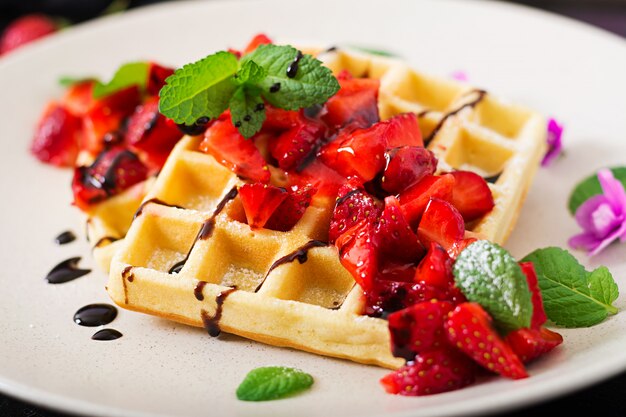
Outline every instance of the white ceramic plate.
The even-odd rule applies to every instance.
[[[84,304],[107,301],[104,274],[96,272],[65,285],[47,285],[43,278],[51,267],[63,259],[81,254],[84,265],[92,264],[88,247],[82,240],[59,248],[51,240],[68,227],[83,235],[77,211],[70,206],[69,172],[37,164],[27,150],[34,125],[46,101],[60,93],[55,81],[62,75],[109,75],[122,62],[149,58],[176,66],[229,46],[240,47],[254,34],[262,30],[278,40],[321,44],[359,44],[396,51],[420,69],[445,76],[456,70],[466,71],[474,84],[562,119],[566,127],[566,157],[539,173],[508,247],[518,257],[540,246],[563,245],[578,228],[565,209],[566,197],[576,181],[598,168],[626,162],[626,81],[626,43],[616,37],[560,17],[501,3],[465,1],[430,1],[318,0],[310,2],[272,1],[178,3],[143,9],[80,26],[0,60],[0,182],[2,239],[0,243],[0,390],[17,397],[70,412],[114,416],[355,416],[416,416],[485,413],[525,405],[579,388],[626,369],[626,315],[622,313],[591,329],[563,330],[565,342],[562,348],[530,367],[531,378],[515,382],[498,378],[455,392],[422,398],[402,398],[385,394],[377,382],[386,370],[263,345],[225,334],[217,341],[199,330],[123,310],[111,325],[125,335],[114,343],[89,340],[95,329],[76,326],[72,320],[73,313]],[[234,391],[246,373],[255,367],[272,364],[299,367],[313,374],[316,382],[312,390],[295,398],[265,403],[246,403],[235,400]],[[622,287],[626,289],[626,245],[611,247],[589,265],[608,264]],[[626,305],[623,296],[617,306]]]

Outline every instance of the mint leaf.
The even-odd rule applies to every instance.
[[[106,83],[102,83],[98,82],[94,87],[93,94],[94,98],[98,99],[111,94],[128,87],[136,85],[142,90],[146,88],[149,68],[149,64],[146,62],[133,62],[122,65],[116,72],[110,82]]]
[[[249,138],[261,130],[263,123],[266,118],[266,114],[263,101],[258,87],[243,85],[237,88],[230,101],[231,117],[233,124],[237,127],[239,131],[245,138]]]
[[[515,259],[504,249],[497,244],[484,240],[480,240],[471,244],[459,254],[453,268],[456,285],[460,288],[468,300],[478,303],[492,316],[498,328],[506,332],[530,326],[533,309],[531,299],[531,295],[526,278]]]
[[[253,85],[259,83],[268,75],[264,68],[258,65],[253,61],[246,61],[242,66],[237,72],[234,77],[235,84],[241,85],[247,83]]]
[[[603,192],[599,182],[597,178],[597,174],[593,174],[582,181],[576,186],[569,197],[568,208],[571,214],[574,215],[579,207],[590,198],[596,195],[602,194]],[[626,187],[626,167],[615,167],[610,169],[616,178]]]
[[[63,76],[58,79],[59,86],[60,85],[64,87],[70,87],[74,85],[79,84],[84,82],[93,81],[97,82],[98,80],[94,77],[77,77],[67,76]]]
[[[537,273],[539,285],[542,293],[544,308],[549,319],[558,325],[571,328],[576,327],[588,327],[601,322],[610,314],[615,314],[619,310],[611,304],[618,298],[618,288],[609,271],[606,267],[601,267],[590,273],[567,251],[556,247],[535,250],[524,258],[524,262],[532,262]]]
[[[239,386],[236,392],[237,398],[244,401],[264,401],[282,398],[294,393],[308,388],[313,384],[313,380],[312,376],[297,369],[282,367],[262,367],[253,370],[247,374],[244,380]]]
[[[219,52],[208,56],[201,60],[184,66],[176,71],[173,75],[167,78],[166,84],[160,91],[159,109],[162,114],[180,124],[192,125],[201,117],[217,118],[227,107],[236,87],[231,78],[238,71],[238,62],[236,57],[228,52]]]
[[[265,69],[267,76],[258,84],[261,89],[263,97],[274,106],[288,110],[295,110],[323,103],[339,90],[339,83],[328,68],[323,66],[321,62],[310,55],[303,55],[297,65],[298,69],[292,79],[287,74],[287,69],[298,55],[298,51],[293,46],[280,46],[269,44],[259,46],[256,50],[242,58],[242,67],[249,61],[253,61]]]

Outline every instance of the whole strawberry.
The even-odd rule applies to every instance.
[[[0,55],[5,54],[23,45],[55,32],[58,30],[58,25],[51,19],[45,15],[35,14],[24,16],[12,22],[5,30],[0,39]]]

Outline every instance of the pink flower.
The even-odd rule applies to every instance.
[[[583,233],[573,236],[569,241],[570,247],[587,250],[590,257],[596,255],[614,241],[619,238],[622,242],[626,241],[626,192],[621,182],[615,178],[609,169],[603,169],[598,172],[598,179],[603,190],[603,194],[592,197],[581,205],[577,210],[575,216],[577,223],[584,229]]]
[[[469,78],[466,72],[462,71],[455,71],[449,76],[452,78],[458,81],[460,81],[465,82],[469,80]]]
[[[550,118],[548,122],[547,129],[547,141],[548,149],[541,163],[542,167],[546,167],[552,163],[562,152],[562,139],[563,126],[554,119]]]

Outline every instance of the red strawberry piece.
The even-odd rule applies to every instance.
[[[278,166],[284,170],[292,170],[297,168],[309,155],[315,147],[323,138],[323,127],[317,123],[308,122],[302,123],[294,127],[283,133],[270,143],[270,153],[278,161]]]
[[[81,136],[81,120],[73,115],[64,107],[56,103],[49,103],[37,126],[30,149],[32,154],[36,156],[40,161],[59,166],[74,166],[75,161],[78,154],[78,148]]]
[[[526,363],[550,351],[563,342],[562,335],[542,327],[538,329],[530,329],[526,328],[513,331],[506,336],[505,340],[521,360]]]
[[[247,218],[248,224],[252,228],[263,228],[268,220],[276,210],[287,197],[287,192],[285,189],[261,183],[255,183],[251,184],[245,184],[239,188],[239,195]]]
[[[346,69],[343,69],[338,73],[336,77],[338,81],[346,80],[350,80],[354,78],[350,71]]]
[[[304,116],[298,111],[280,109],[265,103],[266,119],[263,125],[263,129],[276,130],[282,131],[283,130],[287,130],[298,126],[305,122]]]
[[[137,107],[135,111],[129,120],[126,132],[126,142],[132,149],[144,152],[151,165],[158,169],[163,165],[169,154],[174,146],[183,135],[174,122],[166,118],[158,111],[159,98],[155,96],[147,99],[142,105]]]
[[[24,16],[12,22],[4,31],[0,39],[0,55],[7,53],[37,39],[41,38],[57,31],[58,27],[54,21],[45,15],[35,14]]]
[[[379,270],[376,279],[381,280],[411,283],[415,274],[416,266],[412,263],[404,263],[390,260],[383,255],[379,254]]]
[[[442,246],[435,242],[431,242],[427,253],[418,266],[416,272],[414,279],[415,282],[421,282],[428,285],[443,289],[448,289],[454,285],[453,266],[453,261]]]
[[[406,113],[397,115],[385,122],[388,125],[385,133],[386,137],[387,145],[390,148],[405,146],[410,146],[423,147],[424,145],[417,117],[414,113]]]
[[[94,105],[95,101],[93,94],[94,81],[88,80],[71,85],[66,91],[62,100],[63,105],[73,114],[80,117],[84,116],[90,109]]]
[[[443,200],[436,198],[431,198],[420,221],[418,228],[418,236],[423,245],[428,245],[432,242],[436,242],[449,252],[454,249],[454,245],[463,240],[465,229],[463,218],[458,211],[449,203]]]
[[[448,253],[453,260],[455,260],[462,251],[468,246],[473,243],[477,241],[478,239],[471,237],[469,238],[465,238],[459,241],[455,242],[453,246],[448,252]]]
[[[172,68],[162,66],[154,62],[150,62],[148,73],[148,80],[146,88],[147,94],[151,96],[155,96],[158,95],[161,89],[165,84],[165,80],[174,73],[174,69]]]
[[[491,324],[492,320],[488,314],[478,303],[467,303],[459,304],[450,314],[445,324],[448,340],[455,346],[469,356],[486,369],[512,379],[524,378],[528,376],[522,363],[519,358],[509,346],[500,337]]]
[[[455,179],[455,185],[453,189],[452,199],[452,203],[459,211],[465,220],[467,222],[478,219],[482,217],[493,209],[495,203],[490,189],[486,181],[482,177],[475,173],[468,171],[456,171],[451,173]]]
[[[385,207],[375,228],[375,242],[379,249],[381,257],[388,261],[396,262],[411,263],[417,264],[424,253],[424,249],[420,243],[417,236],[411,229],[403,214],[397,199],[392,196],[385,198]]]
[[[328,167],[320,161],[316,159],[306,165],[298,172],[292,171],[287,173],[290,184],[301,186],[305,186],[309,185],[314,187],[317,191],[316,195],[322,197],[335,198],[340,188],[345,182],[345,178],[335,171]]]
[[[411,361],[419,353],[439,349],[447,345],[447,339],[443,326],[448,314],[455,307],[448,301],[425,301],[388,315],[388,324],[390,332],[392,354],[397,357],[401,357]]]
[[[376,275],[378,267],[377,261],[378,257],[377,250],[372,240],[373,230],[372,224],[366,219],[365,219],[355,225],[340,236],[335,243],[338,250],[341,263],[352,275],[357,283],[363,290],[368,291],[371,287]]]
[[[229,117],[215,121],[210,128],[206,130],[204,139],[199,146],[200,150],[211,155],[220,163],[238,175],[252,181],[265,183],[269,182],[270,176],[269,170],[259,150],[256,146],[253,140],[246,140],[233,125]]]
[[[354,179],[348,182],[339,189],[336,201],[330,223],[329,236],[329,240],[332,244],[342,234],[355,225],[363,220],[367,220],[369,223],[373,224],[381,213],[381,208],[379,202],[365,191],[363,187],[358,180]]]
[[[437,160],[432,152],[422,147],[410,146],[404,146],[388,149],[385,153],[386,165],[381,182],[382,188],[390,194],[399,194],[420,181],[427,176],[434,174],[437,166]]]
[[[244,51],[244,55],[254,51],[259,45],[266,44],[271,44],[273,43],[271,39],[264,34],[260,33],[260,34],[255,35],[246,47]]]
[[[384,132],[387,126],[383,123],[378,123],[366,129],[345,129],[341,131],[335,140],[322,148],[319,153],[319,157],[321,161],[341,174],[345,177],[358,176],[363,182],[367,182],[373,179],[385,166],[384,153],[387,146],[384,136]]]
[[[410,396],[417,396],[435,394],[460,389],[474,382],[477,371],[475,364],[464,355],[450,348],[446,348],[422,353],[416,357],[414,362],[410,362],[406,365],[382,378],[380,382],[388,393]]]
[[[316,191],[314,187],[308,186],[301,187],[295,186],[288,192],[286,197],[273,213],[265,225],[265,228],[280,231],[290,231],[302,217],[304,213],[311,203],[312,198]]]
[[[412,227],[417,227],[425,209],[432,196],[448,202],[452,200],[452,191],[454,184],[454,177],[448,173],[440,176],[427,176],[419,182],[399,195],[400,204],[402,207],[405,217]]]
[[[128,150],[118,147],[109,150],[103,151],[89,167],[79,167],[75,170],[72,185],[74,196],[74,204],[86,212],[92,205],[102,201],[146,179],[148,174],[148,169],[135,154]]]
[[[335,131],[350,124],[356,127],[366,128],[379,121],[378,104],[378,93],[380,81],[376,79],[362,78],[358,79],[350,78],[339,78],[339,82],[341,87],[337,93],[327,101],[321,113],[321,118],[331,129]]]
[[[131,86],[94,101],[94,102],[83,118],[84,129],[85,133],[84,138],[84,142],[81,146],[81,149],[85,149],[93,154],[97,154],[103,149],[105,135],[118,132],[124,119],[130,116],[140,103],[141,99],[139,88],[136,86]]]
[[[526,277],[529,288],[531,292],[531,298],[533,306],[533,313],[531,321],[531,329],[539,329],[547,320],[547,316],[544,309],[541,292],[538,283],[538,279],[532,262],[520,262],[519,264]]]

